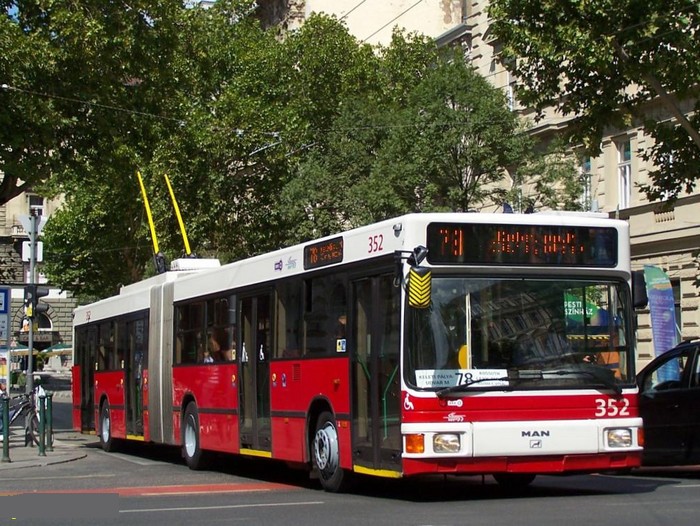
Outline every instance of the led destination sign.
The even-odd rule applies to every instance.
[[[312,269],[342,262],[343,258],[343,237],[337,237],[332,239],[321,242],[311,244],[304,247],[304,269]]]
[[[545,225],[481,224],[460,224],[432,223],[427,228],[428,261],[434,264],[513,265],[611,267],[617,264],[617,229],[602,227]]]

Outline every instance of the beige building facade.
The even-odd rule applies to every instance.
[[[462,22],[462,18],[467,6],[467,0],[287,0],[258,0],[261,18],[268,24],[281,26],[285,30],[297,29],[312,13],[322,13],[334,16],[346,23],[352,34],[363,42],[371,44],[385,44],[390,41],[393,29],[397,26],[409,32],[415,32],[435,37]]]
[[[596,157],[581,159],[581,174],[586,183],[582,203],[585,209],[608,213],[612,217],[618,217],[630,223],[632,264],[633,270],[643,270],[645,265],[657,265],[668,274],[674,291],[677,321],[682,339],[700,338],[700,299],[696,282],[698,278],[698,257],[696,253],[700,248],[700,194],[684,195],[670,208],[661,203],[650,203],[638,189],[637,184],[649,183],[649,172],[653,167],[639,155],[653,144],[640,125],[629,129],[609,130],[601,143],[602,153]],[[488,0],[259,0],[263,20],[290,29],[297,27],[313,12],[332,14],[343,20],[353,35],[363,42],[388,45],[394,26],[422,33],[435,39],[441,45],[461,44],[468,59],[486,79],[506,93],[513,109],[526,118],[533,116],[528,109],[519,106],[513,95],[514,79],[499,62],[499,42],[489,33]],[[638,336],[637,364],[640,368],[654,356],[654,352],[649,312],[646,308],[638,310]],[[566,126],[567,118],[551,112],[531,132],[545,137],[554,136]],[[670,118],[661,106],[652,105],[647,110],[661,119]]]

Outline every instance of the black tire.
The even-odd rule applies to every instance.
[[[182,424],[182,454],[189,468],[193,470],[199,470],[205,468],[205,456],[200,444],[200,438],[199,421],[197,408],[195,402],[190,402],[187,406],[184,413]]]
[[[512,491],[522,490],[529,486],[536,478],[536,474],[518,473],[498,473],[493,475],[494,478],[501,487],[507,490]]]
[[[117,446],[117,441],[113,438],[111,430],[111,413],[109,404],[106,402],[102,404],[99,415],[99,441],[102,448],[105,452],[112,452],[116,450]]]
[[[329,492],[340,492],[346,490],[350,486],[351,473],[341,468],[340,463],[339,444],[336,421],[330,412],[326,411],[321,413],[317,421],[312,446],[312,455],[313,468],[317,473],[323,489]]]

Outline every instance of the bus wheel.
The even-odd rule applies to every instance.
[[[102,449],[107,452],[115,451],[116,442],[112,436],[111,431],[111,414],[109,404],[106,402],[102,404],[100,412],[99,425],[99,439]]]
[[[321,484],[326,491],[333,492],[337,492],[341,491],[347,487],[349,480],[349,474],[340,467],[339,443],[337,430],[335,421],[331,413],[326,411],[321,414],[318,419],[313,444],[313,464],[315,469],[318,473]]]
[[[536,476],[535,474],[518,473],[497,473],[492,475],[500,486],[507,490],[520,490],[525,488],[535,480]]]
[[[183,418],[182,433],[182,454],[189,468],[193,470],[198,470],[204,468],[204,462],[203,453],[200,446],[199,421],[196,405],[193,401],[187,405]]]

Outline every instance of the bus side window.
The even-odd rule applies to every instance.
[[[345,278],[332,275],[305,280],[304,331],[305,355],[320,356],[330,356],[342,351],[344,345],[337,336],[339,320],[347,311]]]
[[[297,358],[301,356],[302,345],[300,339],[302,323],[302,302],[301,302],[303,283],[299,278],[278,283],[276,290],[276,307],[275,312],[276,320],[274,325],[276,333],[276,346],[274,358]]]
[[[113,330],[111,322],[104,322],[99,325],[99,333],[98,337],[99,341],[98,348],[98,355],[97,357],[98,365],[97,369],[101,371],[111,370],[112,355],[114,352]]]

